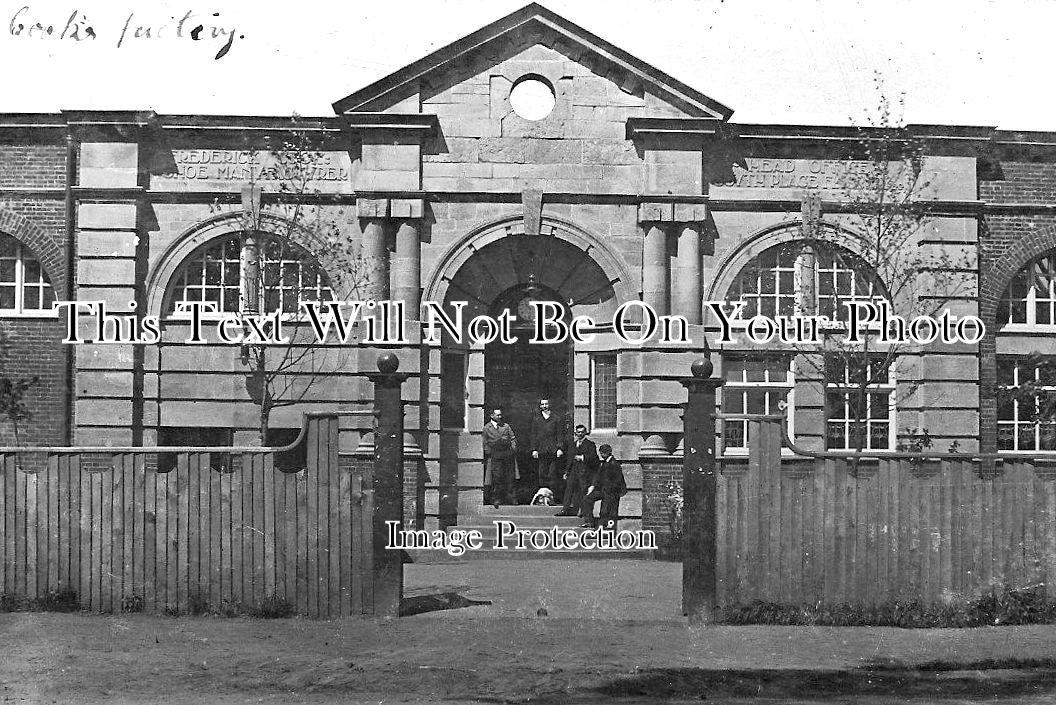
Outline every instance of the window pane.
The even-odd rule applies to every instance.
[[[1010,386],[1014,385],[1014,380],[1015,364],[1013,358],[1003,357],[999,357],[997,363],[997,380],[999,385]]]
[[[1014,444],[1015,438],[1014,428],[1010,425],[1000,425],[998,428],[997,444],[998,450],[1015,450]]]
[[[728,382],[733,382],[742,381],[744,372],[745,361],[734,358],[728,358],[723,361],[723,377]]]
[[[845,427],[843,423],[839,423],[829,422],[827,425],[826,446],[831,449],[844,449],[847,447]]]
[[[775,272],[772,270],[766,270],[760,273],[760,293],[775,293]]]
[[[239,310],[239,293],[238,289],[230,288],[224,288],[224,297],[223,310],[227,312],[235,312]]]
[[[745,427],[744,423],[736,421],[726,421],[724,424],[724,433],[723,440],[725,448],[742,448],[746,447],[746,440]]]
[[[1017,424],[1018,450],[1035,450],[1035,429],[1033,424]]]
[[[1037,301],[1035,305],[1035,324],[1042,325],[1048,325],[1052,323],[1050,302],[1046,300],[1044,301]]]
[[[23,288],[23,302],[22,307],[26,310],[35,310],[40,309],[41,305],[40,296],[40,289],[35,286],[27,286]]]
[[[779,275],[780,276],[779,289],[780,293],[785,294],[795,293],[794,274],[792,271],[781,271]]]
[[[754,414],[766,414],[766,391],[754,389],[748,392],[747,397],[747,413]]]
[[[616,397],[616,355],[594,355],[591,397],[593,409],[593,424],[595,428],[615,428],[617,412]]]
[[[0,308],[10,310],[15,308],[15,288],[10,286],[0,286]]]
[[[870,426],[869,447],[873,449],[889,449],[889,425],[886,423],[878,423],[874,422]]]
[[[748,382],[761,382],[766,381],[766,364],[763,359],[744,359],[743,364],[746,375],[745,380]]]
[[[723,391],[722,398],[722,411],[725,413],[736,414],[745,413],[744,409],[744,405],[743,393],[739,390],[728,389]]]
[[[465,356],[460,353],[443,353],[441,360],[441,397],[440,420],[442,428],[464,428],[466,423],[465,414],[466,395],[465,376]]]
[[[838,392],[826,392],[826,405],[827,417],[830,419],[842,419],[846,418],[845,401],[845,394]]]
[[[1056,450],[1056,424],[1049,422],[1040,424],[1039,432],[1039,450]]]
[[[16,261],[12,259],[0,259],[0,282],[15,282],[15,277]]]
[[[18,242],[11,236],[4,234],[0,234],[0,257],[6,257],[15,258],[18,246]]]

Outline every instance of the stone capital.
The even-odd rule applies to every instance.
[[[639,223],[667,223],[681,225],[690,225],[695,224],[701,227],[708,217],[708,207],[706,203],[692,202],[688,203],[649,201],[642,201],[638,207],[638,217]]]
[[[371,196],[363,196],[356,199],[357,212],[358,218],[413,220],[423,218],[425,213],[425,201],[421,198],[391,198]]]

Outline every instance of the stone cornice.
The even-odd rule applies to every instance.
[[[433,114],[413,113],[354,112],[349,112],[340,117],[349,130],[358,133],[375,131],[413,135],[430,136],[437,134],[439,127],[437,116]]]
[[[633,140],[643,137],[686,137],[703,139],[716,135],[719,131],[722,124],[720,120],[711,118],[678,118],[656,117],[629,117],[626,123],[626,135],[628,140]]]

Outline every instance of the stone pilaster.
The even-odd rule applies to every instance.
[[[667,314],[669,310],[670,273],[668,265],[667,244],[667,232],[660,222],[645,223],[645,235],[643,247],[643,261],[642,300],[659,314]]]
[[[702,275],[701,236],[699,223],[686,223],[678,226],[677,252],[674,259],[671,278],[673,282],[672,313],[684,316],[690,324],[702,324]]]
[[[392,259],[390,291],[394,300],[403,301],[406,307],[406,316],[412,320],[418,320],[420,315],[421,277],[421,241],[424,204],[423,199],[393,199],[390,204],[390,214],[394,222],[395,236],[395,254]]]
[[[639,207],[639,221],[644,229],[642,299],[659,314],[674,314],[684,316],[691,325],[702,323],[703,251],[711,248],[705,237],[706,206],[702,204],[684,203],[642,202]]]
[[[358,199],[357,206],[362,231],[361,260],[362,274],[358,279],[362,284],[358,293],[366,300],[389,300],[390,286],[390,261],[388,241],[389,211],[389,203],[387,199]]]

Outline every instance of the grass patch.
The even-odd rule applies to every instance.
[[[895,600],[868,607],[845,604],[826,605],[822,603],[799,606],[761,601],[727,607],[723,612],[724,623],[735,625],[873,626],[882,626],[906,628],[947,628],[1056,623],[1056,601],[1049,599],[1043,587],[1016,590],[1008,587],[993,589],[972,600],[957,600],[944,604],[927,603],[921,600]]]

